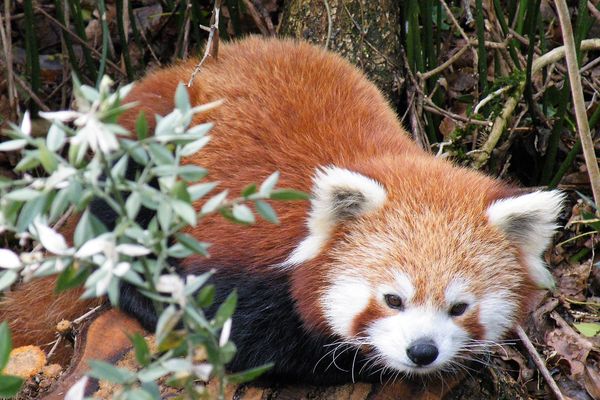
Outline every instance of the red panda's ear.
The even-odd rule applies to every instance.
[[[342,168],[331,166],[318,169],[313,179],[314,184],[311,201],[311,208],[308,218],[309,235],[299,244],[283,264],[285,266],[291,266],[300,264],[317,256],[328,239],[336,225],[345,221],[353,219],[382,207],[387,197],[387,193],[383,186],[375,180],[359,173]]]
[[[554,286],[554,281],[541,258],[543,253],[551,243],[551,239],[557,227],[556,221],[563,207],[564,193],[555,190],[553,191],[539,191],[519,196],[502,199],[491,204],[487,210],[488,221],[502,230],[507,238],[522,250],[532,278],[540,287],[549,288]]]

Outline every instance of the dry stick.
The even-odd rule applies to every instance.
[[[544,361],[541,357],[537,351],[529,338],[526,333],[519,324],[516,328],[517,333],[519,337],[528,351],[537,367],[544,378],[557,399],[560,400],[565,400],[565,398],[561,392],[558,386],[552,377],[546,366]]]
[[[202,58],[196,66],[193,71],[188,82],[187,87],[191,87],[192,84],[195,77],[200,70],[203,64],[209,56],[213,56],[216,60],[218,56],[219,26],[219,20],[220,12],[221,0],[215,0],[215,2],[211,19],[211,25],[208,27],[202,27],[210,32],[208,37],[204,54]]]
[[[274,26],[270,15],[268,11],[262,3],[261,0],[253,0],[253,3],[255,7],[259,12],[262,16],[263,20],[268,31],[270,36],[275,36],[276,34],[276,30]]]
[[[600,171],[595,154],[594,146],[590,131],[589,122],[587,118],[583,91],[577,58],[576,47],[569,14],[566,2],[563,0],[555,0],[556,7],[559,18],[565,50],[565,54],[573,102],[577,124],[583,152],[592,188],[595,204],[600,204]]]
[[[95,55],[100,59],[102,58],[102,54],[100,52],[85,41],[76,34],[71,31],[71,30],[41,8],[37,6],[37,10],[47,18],[59,27],[81,45],[87,48]],[[123,76],[126,76],[126,73],[120,69],[120,67],[113,62],[107,59],[106,63]]]
[[[326,9],[327,15],[328,26],[327,29],[327,35],[325,45],[325,49],[328,49],[330,41],[332,34],[332,29],[333,21],[332,23],[331,9],[328,0],[323,0]]]
[[[461,35],[466,42],[466,43],[470,43],[470,40],[454,16],[451,9],[449,7],[444,0],[439,0],[441,4],[444,8],[446,12]],[[473,48],[471,48],[474,56],[474,63],[475,65],[474,70],[477,70],[476,65],[477,67],[478,59],[478,55],[477,51]]]
[[[13,76],[16,82],[21,88],[25,90],[34,102],[44,111],[49,112],[50,108],[35,94],[26,82],[22,80],[19,76],[15,74],[14,76]]]
[[[522,96],[524,90],[525,82],[521,81],[517,87],[514,94],[507,100],[501,113],[495,120],[491,132],[483,146],[472,154],[473,159],[472,166],[475,168],[480,168],[487,162],[492,152],[499,140],[509,119],[517,105],[519,100]],[[531,74],[533,75],[546,66],[554,63],[562,59],[565,55],[565,45],[552,50],[533,61]],[[588,39],[581,42],[581,51],[586,51],[600,49],[600,39]]]
[[[6,31],[4,28],[2,16],[0,14],[0,37],[4,50],[6,66],[9,101],[10,108],[14,110],[16,115],[18,115],[18,102],[17,98],[18,94],[15,87],[13,67],[11,26],[10,13],[11,0],[5,0],[4,5],[4,13],[6,21]]]
[[[588,1],[587,3],[587,7],[590,13],[600,22],[600,12],[594,5],[591,1]]]
[[[269,31],[263,22],[262,18],[260,14],[254,5],[251,0],[243,0],[248,12],[249,12],[256,25],[260,31],[262,35],[267,36],[271,35]]]

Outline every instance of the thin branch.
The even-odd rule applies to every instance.
[[[260,14],[254,5],[251,0],[243,0],[244,5],[245,5],[247,10],[252,18],[255,24],[260,31],[263,36],[269,36],[270,34],[262,19]]]
[[[35,8],[52,22],[59,27],[81,45],[89,49],[98,59],[102,60],[103,56],[100,52],[78,36],[78,35],[72,32],[71,30],[40,7]],[[126,73],[117,65],[110,60],[106,58],[106,64],[112,67],[115,71],[119,72],[122,76],[126,76]]]
[[[559,400],[565,400],[565,398],[554,380],[551,375],[543,360],[537,351],[526,333],[519,324],[516,329],[518,335],[521,340],[538,368],[541,374],[546,381],[555,396]]]
[[[50,109],[33,91],[29,85],[18,76],[19,75],[14,74],[14,78],[16,82],[22,89],[26,91],[31,98],[43,111],[48,112],[50,111]]]
[[[220,14],[221,0],[215,0],[215,3],[211,20],[211,24],[208,28],[204,27],[205,29],[209,31],[209,36],[206,45],[204,54],[202,58],[196,66],[193,71],[188,82],[187,87],[191,87],[192,84],[195,77],[200,70],[207,58],[211,56],[217,59],[218,55],[219,29],[219,18]]]
[[[595,203],[599,205],[600,197],[600,171],[595,154],[594,145],[590,131],[589,122],[587,118],[585,104],[578,63],[576,47],[571,24],[569,12],[565,0],[555,0],[556,7],[560,22],[565,50],[565,54],[575,114],[584,156],[589,176]]]
[[[492,152],[499,140],[507,124],[508,120],[512,114],[522,96],[525,84],[523,80],[517,87],[513,95],[509,97],[500,115],[495,120],[492,129],[488,138],[481,148],[477,151],[473,153],[473,167],[478,168],[482,167],[488,160]],[[532,65],[532,76],[537,73],[543,68],[560,60],[565,57],[565,46],[561,46],[543,55],[535,60]],[[600,49],[600,39],[588,39],[581,42],[581,51],[586,51]]]
[[[12,39],[10,13],[11,1],[9,0],[4,0],[4,13],[6,21],[6,29],[4,29],[4,23],[1,14],[0,17],[0,38],[4,51],[4,56],[6,64],[6,75],[8,89],[9,103],[11,110],[15,112],[15,115],[18,115],[18,102],[17,98],[18,94],[16,90],[14,77],[12,49]]]
[[[328,49],[329,47],[330,40],[332,35],[332,31],[333,21],[332,23],[331,9],[328,0],[323,0],[326,9],[327,15],[328,26],[327,29],[327,35],[325,44],[325,48]]]

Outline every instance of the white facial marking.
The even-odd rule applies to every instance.
[[[511,295],[510,290],[499,290],[497,291],[488,293],[479,301],[479,321],[485,330],[484,336],[486,340],[497,341],[513,326],[517,305]]]
[[[552,191],[539,191],[516,197],[502,199],[495,202],[488,208],[487,215],[490,222],[502,230],[511,241],[521,248],[524,253],[532,279],[541,287],[550,287],[554,285],[553,280],[540,258],[542,254],[549,245],[554,232],[557,227],[556,220],[562,209],[565,196],[562,192],[556,190]]]
[[[380,208],[384,203],[388,194],[379,182],[353,171],[333,166],[318,169],[314,179],[313,197],[311,201],[311,209],[307,222],[310,234],[295,248],[287,259],[279,266],[290,267],[303,263],[316,257],[329,238],[336,224],[342,218],[361,215]],[[340,194],[346,196],[340,200]]]
[[[347,337],[352,336],[352,326],[356,317],[362,313],[367,306],[372,295],[370,286],[362,277],[342,276],[334,281],[323,297],[323,301],[322,305],[324,310],[327,322],[334,333]]]
[[[468,339],[468,334],[450,318],[445,310],[437,310],[429,306],[419,306],[417,307],[409,307],[405,310],[395,315],[377,320],[372,324],[368,330],[369,337],[377,352],[382,357],[386,365],[401,371],[420,373],[427,373],[436,370],[455,357],[457,353]],[[425,367],[419,367],[407,356],[407,349],[418,340],[431,340],[437,348],[439,353],[435,361]]]
[[[447,305],[451,306],[458,303],[465,303],[471,305],[475,302],[475,298],[468,290],[469,286],[467,281],[461,278],[456,278],[450,282],[445,291],[445,300]]]
[[[394,272],[394,282],[390,285],[383,285],[377,288],[377,292],[379,300],[383,301],[385,295],[390,294],[396,295],[400,296],[405,303],[410,302],[414,296],[415,290],[410,278],[406,273],[402,272]]]

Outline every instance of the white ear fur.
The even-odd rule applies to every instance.
[[[519,196],[499,200],[491,204],[487,211],[489,222],[501,229],[510,240],[522,249],[532,278],[540,287],[549,288],[554,286],[554,281],[541,258],[542,254],[551,243],[551,239],[557,227],[556,221],[563,207],[564,193],[557,190],[551,191],[539,191]]]
[[[292,266],[300,264],[317,256],[328,239],[336,224],[342,221],[354,218],[379,208],[384,204],[387,194],[382,185],[378,182],[359,173],[333,166],[329,166],[318,169],[313,179],[314,185],[310,211],[307,222],[309,230],[309,234],[294,250],[281,266]]]

